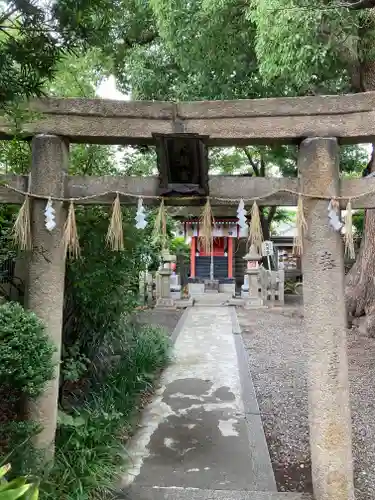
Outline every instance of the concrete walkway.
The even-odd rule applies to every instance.
[[[187,310],[176,329],[174,361],[162,377],[161,386],[156,393],[152,402],[144,412],[140,430],[131,443],[128,449],[131,466],[123,480],[124,498],[135,500],[186,498],[241,498],[262,499],[281,498],[277,492],[258,407],[239,330],[235,309],[230,307],[200,307]],[[239,496],[241,491],[264,492],[261,496]]]

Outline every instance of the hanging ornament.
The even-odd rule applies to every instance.
[[[336,231],[340,233],[343,229],[344,225],[340,219],[339,205],[337,200],[335,199],[331,199],[328,205],[328,217],[330,226]]]
[[[293,254],[297,256],[302,256],[303,252],[303,248],[304,238],[308,228],[304,213],[303,196],[299,195],[298,200],[297,206],[296,221],[296,232],[293,243]]]
[[[71,200],[70,203],[67,218],[64,226],[63,239],[63,243],[65,251],[66,256],[70,258],[78,258],[80,255],[80,248],[75,215],[75,209],[73,200]]]
[[[143,203],[143,199],[139,197],[138,201],[138,205],[137,212],[135,218],[136,223],[135,227],[138,229],[145,229],[147,225],[146,214],[146,212]]]
[[[212,208],[210,203],[210,199],[207,197],[206,205],[205,203],[199,222],[200,226],[200,231],[199,240],[206,254],[211,254],[213,247],[213,226],[215,225],[215,221],[213,215]]]
[[[24,202],[21,207],[13,227],[12,235],[15,245],[19,247],[20,250],[25,251],[32,250],[31,222],[30,209],[30,199],[28,194],[26,194]]]
[[[112,214],[109,227],[107,232],[106,241],[107,245],[114,251],[124,251],[124,243],[123,224],[121,206],[119,194],[118,192],[114,201],[112,205]]]
[[[248,238],[248,242],[249,246],[253,245],[257,252],[261,255],[263,238],[263,233],[261,224],[259,208],[255,200],[254,202],[251,213],[250,230]]]
[[[241,229],[245,230],[247,227],[247,218],[246,220],[247,211],[245,210],[245,206],[244,201],[245,200],[241,199],[238,206],[237,211],[238,224]]]
[[[44,212],[45,218],[45,226],[47,230],[51,232],[52,230],[56,228],[55,213],[56,213],[54,208],[53,207],[51,198],[49,198],[46,205]]]
[[[165,208],[164,199],[162,198],[156,218],[154,224],[152,235],[152,242],[155,244],[160,244],[162,248],[165,248],[167,244],[167,216]]]

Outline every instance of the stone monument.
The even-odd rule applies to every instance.
[[[256,251],[254,246],[252,245],[248,253],[244,257],[244,259],[247,263],[245,274],[245,284],[247,284],[247,295],[245,287],[242,288],[245,297],[245,301],[244,308],[254,308],[263,306],[263,301],[259,294],[259,282],[258,278],[259,274],[259,263],[261,256]]]
[[[162,263],[162,267],[159,271],[160,281],[160,294],[157,300],[156,305],[157,308],[175,308],[175,302],[171,296],[170,283],[170,278],[172,274],[171,264],[176,261],[176,257],[170,254],[168,250],[164,249],[161,254]]]

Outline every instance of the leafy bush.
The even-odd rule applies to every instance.
[[[98,206],[81,212],[77,210],[77,220],[82,248],[82,259],[68,262],[66,277],[63,338],[66,349],[63,353],[63,361],[66,353],[76,362],[76,356],[72,356],[71,346],[78,348],[77,355],[83,355],[92,362],[103,347],[111,345],[113,338],[117,336],[121,315],[131,312],[138,303],[139,273],[144,266],[141,257],[141,233],[134,228],[133,214],[124,210],[124,229],[126,249],[122,252],[114,252],[106,247],[105,238],[109,222],[108,211]]]
[[[24,310],[20,304],[11,302],[0,305],[0,386],[9,387],[25,395],[33,397],[38,396],[42,391],[47,381],[53,378],[54,367],[53,362],[54,347],[50,342],[45,332],[43,323],[34,313]]]
[[[97,380],[84,405],[79,408],[72,408],[69,414],[60,412],[56,446],[56,452],[54,468],[48,478],[42,484],[42,498],[72,500],[84,500],[110,497],[119,473],[124,467],[124,440],[132,433],[143,395],[150,392],[161,369],[168,363],[170,346],[169,339],[162,330],[148,327],[136,328],[122,323],[118,337],[122,339],[118,348],[121,349],[115,360],[110,362],[103,378]]]
[[[12,474],[21,475],[27,475],[35,472],[38,464],[43,457],[43,452],[38,452],[31,444],[31,438],[37,434],[40,430],[39,425],[35,422],[31,421],[13,420],[14,421],[2,422],[0,429],[0,464],[11,460],[12,466]]]
[[[0,467],[0,500],[14,500],[18,499],[23,500],[38,500],[39,486],[37,481],[30,482],[27,477],[17,477],[10,481],[6,481],[6,475],[10,470],[11,467],[9,463]]]

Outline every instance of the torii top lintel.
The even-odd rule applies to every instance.
[[[170,102],[126,101],[95,99],[68,99],[50,98],[31,101],[27,108],[36,112],[36,116],[22,128],[26,138],[38,134],[52,134],[67,137],[71,142],[107,144],[145,144],[154,142],[153,134],[168,134],[185,133],[209,136],[208,145],[238,145],[282,142],[287,143],[298,142],[307,137],[336,137],[343,143],[373,142],[375,138],[375,91],[350,95],[298,97],[243,100],[232,101]],[[0,118],[0,138],[9,138],[13,134],[11,124]]]

